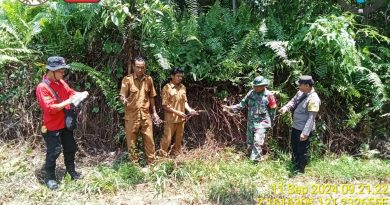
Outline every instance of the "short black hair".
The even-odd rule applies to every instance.
[[[299,80],[298,83],[298,85],[305,84],[310,85],[308,86],[313,87],[314,83],[314,81],[310,80]]]
[[[184,70],[182,68],[178,67],[174,68],[173,68],[170,73],[172,75],[174,75],[178,73],[184,73]]]
[[[133,63],[135,63],[135,61],[141,61],[146,62],[145,58],[141,56],[137,56],[133,59]]]

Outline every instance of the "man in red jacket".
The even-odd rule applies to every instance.
[[[77,92],[72,89],[63,79],[65,73],[65,69],[69,68],[63,57],[55,56],[49,57],[46,67],[47,71],[43,78],[42,82],[37,86],[36,93],[37,99],[43,112],[43,125],[41,131],[47,146],[45,165],[45,171],[46,173],[45,182],[48,188],[52,190],[58,188],[55,174],[56,160],[60,154],[63,148],[65,167],[66,165],[66,172],[70,175],[71,179],[75,180],[80,178],[80,176],[75,170],[75,163],[76,143],[73,135],[73,131],[67,129],[65,125],[65,114],[64,109],[69,109]],[[88,95],[87,90],[83,94]]]

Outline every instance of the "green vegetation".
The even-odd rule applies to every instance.
[[[323,102],[319,116],[321,120],[317,127],[318,137],[315,146],[323,151],[356,153],[362,145],[368,145],[369,150],[379,149],[382,157],[387,157],[390,149],[388,139],[390,79],[389,68],[389,40],[385,17],[386,5],[367,17],[346,12],[335,2],[298,0],[294,1],[196,1],[164,1],[160,0],[140,1],[105,0],[98,4],[69,4],[62,1],[51,1],[39,6],[27,6],[14,0],[6,0],[1,3],[0,28],[0,84],[1,122],[8,125],[1,133],[8,139],[23,138],[30,135],[37,136],[39,122],[17,117],[28,114],[30,119],[39,118],[38,105],[29,103],[34,100],[34,88],[41,78],[46,58],[52,55],[63,55],[69,62],[73,62],[69,82],[78,89],[91,91],[93,98],[84,109],[83,127],[99,136],[94,144],[106,144],[114,135],[116,139],[109,148],[122,141],[123,131],[120,120],[123,108],[118,100],[119,84],[123,76],[127,74],[131,58],[140,54],[148,57],[148,72],[154,78],[158,91],[167,80],[169,67],[178,66],[185,68],[186,82],[189,86],[189,98],[193,104],[210,111],[207,116],[207,124],[194,122],[192,130],[207,130],[219,127],[215,134],[217,141],[230,142],[234,140],[233,135],[243,136],[241,125],[236,126],[220,112],[221,99],[231,103],[238,102],[236,96],[248,90],[253,77],[260,74],[271,79],[271,90],[277,91],[279,104],[285,103],[295,93],[294,82],[300,74],[312,74],[316,80],[316,88]],[[289,116],[281,116],[276,128],[278,134],[275,148],[287,149],[284,136],[288,135]],[[205,139],[205,133],[187,131],[197,139],[192,140],[193,146]],[[98,127],[87,123],[92,115],[98,115],[94,120]],[[190,94],[202,92],[207,102]],[[229,133],[222,132],[218,130],[229,130]],[[335,142],[336,146],[326,146]],[[236,2],[234,9],[231,2]]]
[[[388,182],[390,150],[390,59],[388,19],[388,3],[369,15],[353,14],[342,9],[337,1],[319,0],[219,0],[103,0],[98,4],[68,4],[61,0],[53,0],[39,6],[27,6],[15,0],[3,0],[0,5],[0,133],[2,144],[0,158],[0,201],[51,203],[58,201],[65,203],[120,203],[131,198],[126,196],[130,191],[141,195],[135,201],[162,195],[167,197],[178,196],[175,200],[198,203],[243,204],[255,202],[259,194],[269,195],[271,184],[304,182],[323,183],[377,183],[379,179]],[[160,162],[145,173],[136,165],[114,160],[106,154],[107,160],[99,159],[100,154],[124,148],[123,107],[117,99],[121,80],[129,71],[130,60],[137,55],[147,56],[147,73],[153,77],[158,93],[167,80],[169,67],[179,66],[184,68],[190,106],[206,110],[207,114],[192,119],[186,124],[185,145],[190,151],[189,156]],[[262,164],[251,164],[239,150],[245,138],[245,120],[240,116],[231,117],[222,112],[221,104],[234,104],[249,89],[252,78],[260,73],[271,80],[270,89],[276,92],[279,106],[287,102],[297,92],[294,83],[300,74],[311,74],[316,81],[315,87],[322,101],[315,135],[311,144],[312,160],[305,176],[292,177],[289,171],[288,138],[291,115],[278,115],[273,131],[269,133],[265,148],[271,157]],[[42,160],[38,153],[43,142],[39,132],[41,113],[35,98],[35,86],[41,81],[47,56],[63,55],[71,65],[67,81],[78,90],[88,90],[91,98],[80,108],[79,127],[76,132],[82,160],[95,159],[97,163],[81,162],[86,177],[83,181],[73,182],[65,177],[58,193],[49,191],[38,183],[33,170],[41,166]],[[215,152],[203,147],[207,138],[216,141]],[[161,127],[154,127],[156,143],[161,136]],[[11,143],[29,142],[31,148]],[[7,156],[16,150],[20,155]],[[161,114],[161,105],[157,110]]]
[[[140,166],[121,161],[117,161],[112,157],[106,156],[96,157],[90,156],[90,159],[98,161],[100,165],[96,166],[85,162],[78,165],[84,176],[81,180],[74,182],[67,176],[61,180],[64,172],[61,162],[56,171],[61,183],[59,190],[54,192],[48,190],[42,183],[39,168],[44,160],[44,151],[34,150],[23,144],[3,144],[0,148],[0,184],[0,200],[4,202],[53,203],[82,203],[92,198],[97,203],[110,202],[112,203],[134,199],[134,204],[141,204],[157,196],[155,203],[162,203],[157,200],[180,200],[176,203],[190,200],[194,203],[247,204],[254,204],[257,198],[274,195],[273,186],[279,186],[279,184],[304,184],[308,185],[333,184],[373,184],[387,184],[390,180],[390,162],[376,158],[368,159],[360,159],[344,155],[338,156],[327,156],[314,160],[307,168],[305,175],[295,176],[290,174],[288,156],[285,156],[286,160],[270,159],[258,164],[254,164],[245,158],[243,154],[230,148],[214,151],[207,147],[192,151],[174,160],[166,160],[160,161],[146,172],[142,172]],[[202,150],[210,155],[204,156],[198,153]],[[19,147],[17,152],[11,152],[15,147]],[[19,156],[15,158],[12,153]],[[207,156],[209,160],[203,160]]]

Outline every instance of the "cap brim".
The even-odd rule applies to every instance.
[[[53,71],[55,71],[63,68],[67,69],[71,67],[68,65],[61,65],[53,67],[48,65],[44,66],[46,67],[46,69]]]
[[[298,80],[294,83],[298,86],[302,84],[310,84],[314,85],[314,82],[309,80]]]

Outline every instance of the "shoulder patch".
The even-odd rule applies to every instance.
[[[309,99],[308,106],[308,111],[311,112],[318,112],[319,110],[320,104],[318,100],[313,99]]]

